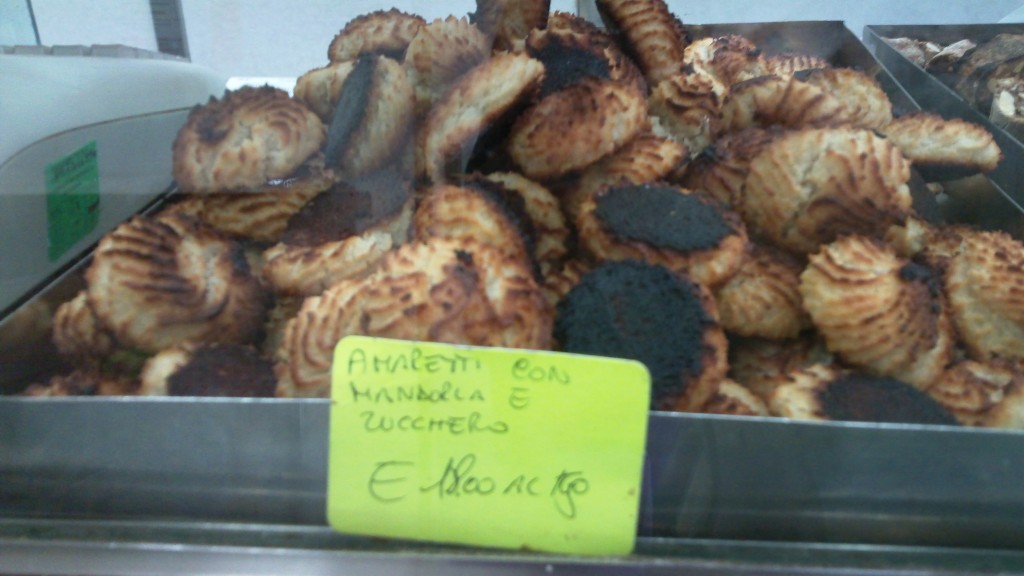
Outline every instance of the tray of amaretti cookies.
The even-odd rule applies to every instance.
[[[1024,205],[1024,195],[1019,184],[1024,177],[1019,159],[1024,153],[1024,83],[1020,72],[1024,63],[1024,24],[1002,23],[998,24],[902,25],[866,26],[864,32],[864,43],[893,76],[928,113],[946,118],[962,119],[981,126],[995,138],[1004,155],[1004,159],[988,177],[1019,206]]]
[[[332,350],[340,338],[355,335],[569,352],[640,360],[653,377],[643,529],[655,534],[962,543],[999,527],[989,546],[1023,541],[1024,494],[1015,481],[1024,464],[1024,349],[1024,248],[1017,234],[1021,213],[987,177],[1008,154],[982,125],[924,113],[843,25],[835,22],[686,26],[659,0],[598,0],[599,22],[550,9],[546,2],[478,1],[475,13],[430,21],[399,10],[379,10],[346,22],[290,93],[268,86],[239,88],[194,108],[173,143],[175,193],[105,235],[81,266],[5,320],[2,330],[9,353],[36,334],[52,353],[45,365],[6,371],[0,410],[31,418],[86,418],[109,397],[123,413],[145,406],[154,427],[210,397],[221,416],[199,427],[232,428],[262,405],[276,422],[328,395]],[[15,475],[45,461],[46,430],[10,445],[38,449],[7,471]],[[195,448],[224,456],[233,444],[223,440]],[[289,448],[278,446],[260,456],[272,459]]]

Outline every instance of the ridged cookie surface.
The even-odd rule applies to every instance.
[[[517,260],[481,244],[434,240],[427,243],[410,243],[389,254],[377,272],[364,279],[340,282],[319,296],[307,298],[295,318],[288,323],[276,357],[275,372],[278,378],[277,396],[326,396],[330,386],[330,368],[336,343],[346,336],[354,334],[401,339],[516,348],[547,349],[551,339],[551,314],[527,267]]]
[[[879,237],[893,224],[904,220],[911,208],[909,188],[910,164],[892,143],[869,131],[846,128],[804,130],[785,134],[769,143],[750,163],[744,186],[740,210],[749,226],[778,245],[794,252],[808,253],[844,234],[860,234]]]
[[[955,337],[941,292],[940,277],[931,269],[900,257],[890,248],[875,240],[857,236],[847,236],[823,247],[820,252],[810,256],[807,268],[800,276],[800,290],[805,308],[831,350],[844,361],[876,374],[890,376],[924,389],[931,385],[953,359]]]
[[[256,190],[269,180],[287,178],[320,149],[326,138],[325,127],[313,111],[281,90],[265,86],[261,88],[244,87],[236,91],[227,91],[222,99],[211,98],[207,104],[195,107],[180,130],[173,146],[173,176],[182,191],[200,193]]]
[[[86,274],[88,303],[99,319],[123,345],[154,353],[185,341],[246,343],[255,341],[261,331],[267,298],[259,282],[251,273],[240,246],[214,230],[190,218],[175,215],[157,218],[136,217],[123,224],[100,240]]]

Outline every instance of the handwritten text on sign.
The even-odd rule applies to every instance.
[[[415,539],[573,553],[620,554],[631,552],[635,535],[650,385],[646,369],[637,362],[550,353],[349,337],[336,348],[333,369],[328,518],[333,527],[344,532]]]

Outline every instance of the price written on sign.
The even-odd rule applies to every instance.
[[[650,390],[648,371],[637,362],[575,355],[351,337],[338,344],[333,363],[330,453],[328,471],[328,521],[339,531],[369,535],[580,554],[623,554],[631,552],[635,536]]]

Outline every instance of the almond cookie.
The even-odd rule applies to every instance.
[[[912,201],[907,183],[910,177],[910,164],[889,141],[869,131],[843,128],[805,130],[784,134],[766,145],[750,163],[744,184],[740,211],[751,228],[779,246],[798,253],[808,253],[844,234],[858,234],[881,237],[891,225],[903,221],[910,212]]]
[[[797,72],[806,70],[830,68],[831,64],[824,59],[811,55],[789,52],[765,57],[767,73],[779,76],[791,76]]]
[[[749,258],[742,264],[737,273],[716,291],[715,295],[722,324],[727,331],[740,336],[779,339],[795,338],[804,330],[811,327],[810,319],[804,310],[800,293],[800,275],[804,268],[804,263],[788,254],[776,249],[755,245]]]
[[[147,396],[229,397],[273,397],[276,385],[272,362],[263,358],[252,347],[234,344],[184,344],[160,352],[148,360],[140,375],[141,386],[138,393]]]
[[[663,0],[597,0],[596,6],[608,30],[619,36],[628,54],[637,62],[649,84],[654,85],[681,70],[687,40],[679,20],[671,13]]]
[[[972,358],[982,361],[996,357],[1011,359],[1024,358],[1024,245],[1004,233],[961,230],[954,248],[955,252],[946,262],[944,286],[949,299],[951,315],[961,338]]]
[[[840,121],[855,127],[880,130],[893,120],[892,105],[887,95],[873,78],[860,71],[848,68],[834,68],[828,67],[796,72],[795,77],[801,81],[820,87],[826,92],[839,100],[843,109]]]
[[[326,139],[325,127],[313,111],[281,90],[265,86],[261,88],[244,87],[236,91],[227,91],[221,100],[213,98],[205,105],[195,107],[176,137],[173,147],[173,171],[175,180],[182,191],[200,193],[259,190],[269,180],[288,178],[321,149]]]
[[[518,47],[532,30],[545,28],[549,17],[550,7],[550,0],[476,0],[476,10],[473,15],[474,23],[492,39],[494,50],[512,50]]]
[[[834,359],[821,338],[815,332],[804,332],[798,338],[782,340],[770,340],[759,338],[744,338],[729,334],[729,378],[741,384],[766,402],[776,387],[786,383],[788,373],[818,364],[829,365]]]
[[[767,62],[759,49],[747,39],[738,35],[728,35],[720,37],[709,37],[696,40],[686,46],[683,57],[684,69],[713,77],[717,84],[727,88],[733,84],[768,74]]]
[[[487,58],[491,52],[487,35],[465,18],[458,19],[451,16],[443,20],[438,19],[422,27],[410,43],[403,63],[415,92],[417,116],[422,117],[442,98],[458,78]]]
[[[643,131],[647,124],[647,108],[645,95],[635,86],[588,77],[579,82],[548,96],[521,114],[513,126],[509,136],[508,150],[511,158],[527,177],[541,181],[554,179],[584,168],[619,148]]]
[[[688,148],[673,140],[656,135],[650,131],[639,135],[614,153],[587,167],[577,182],[562,193],[563,208],[574,222],[578,218],[582,204],[593,194],[604,187],[623,183],[636,184],[645,184],[666,180],[684,168],[689,158]]]
[[[525,54],[506,54],[495,55],[463,75],[430,112],[418,132],[416,147],[416,173],[419,178],[434,183],[443,183],[449,172],[461,173],[465,168],[477,138],[487,128],[500,119],[517,105],[528,100],[539,86],[544,76],[544,65]]]
[[[1009,363],[997,361],[983,363],[970,360],[964,360],[955,364],[941,374],[932,385],[927,388],[927,393],[954,414],[963,425],[972,426],[986,426],[993,418],[995,408],[1005,400],[1011,403],[1020,403],[1024,398],[1024,376]]]
[[[409,141],[414,118],[415,97],[404,67],[388,57],[368,55],[359,58],[342,85],[328,131],[324,155],[327,166],[338,170],[343,179],[352,179],[370,174],[396,158]]]
[[[87,292],[83,290],[70,300],[60,305],[54,314],[52,340],[61,355],[73,361],[84,364],[97,365],[101,359],[107,356],[116,349],[117,343],[113,336],[96,316],[88,302]]]
[[[580,245],[597,260],[618,260],[635,259],[663,266],[676,273],[684,273],[694,280],[712,288],[719,286],[735,274],[746,258],[749,247],[746,230],[739,216],[708,196],[666,184],[651,184],[637,185],[622,184],[603,189],[584,202],[577,225]]]
[[[659,119],[661,124],[674,139],[683,144],[695,155],[702,151],[719,137],[721,130],[721,111],[724,92],[716,88],[716,83],[706,75],[699,74],[679,73],[667,78],[655,86],[649,98],[650,113]]]
[[[277,242],[285,230],[288,220],[308,202],[332,185],[331,176],[320,168],[311,168],[309,172],[287,179],[270,181],[259,192],[241,193],[221,193],[190,195],[179,202],[171,205],[161,213],[181,213],[189,215],[222,232],[236,238],[261,242]]]
[[[737,83],[731,86],[722,104],[722,128],[726,131],[737,131],[754,126],[779,126],[789,128],[802,128],[838,125],[847,121],[847,110],[838,98],[819,86],[802,81],[794,76],[765,75]]]
[[[248,343],[258,339],[262,327],[267,297],[259,282],[251,273],[240,246],[223,235],[193,219],[178,214],[154,218],[135,217],[102,238],[94,253],[92,263],[86,273],[88,303],[98,319],[112,332],[120,344],[143,351],[155,352],[186,341]]]
[[[535,238],[531,221],[520,197],[513,197],[500,186],[470,185],[461,186],[443,185],[432,187],[419,204],[413,217],[413,239],[421,241],[442,238],[457,242],[476,241],[500,251],[532,267]]]
[[[959,119],[946,120],[937,115],[923,112],[901,116],[880,129],[928,180],[949,180],[963,177],[980,172],[989,172],[995,169],[1002,159],[1002,154],[992,135],[981,126]]]
[[[386,11],[377,11],[354,18],[334,37],[328,49],[328,57],[331,62],[339,62],[355,59],[365,54],[383,55],[401,61],[408,46],[425,22],[420,16],[406,13],[393,8]]]
[[[689,163],[683,178],[683,185],[691,189],[704,191],[734,209],[741,209],[743,196],[743,188],[751,161],[771,142],[782,134],[782,130],[774,129],[748,128],[738,132],[726,134],[707,147]]]
[[[763,400],[748,389],[737,383],[727,379],[723,379],[714,393],[701,409],[703,413],[738,416],[770,416],[767,406]]]
[[[344,279],[361,277],[370,273],[388,252],[405,241],[409,233],[413,202],[410,191],[400,183],[385,184],[378,188],[360,189],[346,183],[339,184],[312,200],[290,219],[281,241],[264,252],[263,277],[276,294],[283,296],[307,296],[321,293],[330,286]]]
[[[436,239],[426,243],[410,243],[389,254],[376,272],[364,279],[342,281],[320,295],[306,299],[296,317],[287,324],[281,345],[276,354],[275,371],[279,382],[276,394],[280,396],[327,396],[330,386],[330,368],[336,343],[346,336],[355,334],[379,337],[473,345],[539,349],[549,348],[551,334],[551,314],[528,268],[519,261],[485,245]]]
[[[836,368],[817,365],[789,374],[787,383],[776,388],[769,401],[769,410],[775,415],[793,419],[888,423],[958,425],[954,416],[929,396],[910,385],[890,378],[868,375]]]
[[[831,351],[846,362],[876,374],[893,377],[923,389],[931,385],[953,359],[955,337],[941,292],[940,279],[930,268],[896,256],[893,250],[876,240],[849,235],[825,246],[817,253],[810,256],[807,268],[800,276],[800,290],[805,308]]]

